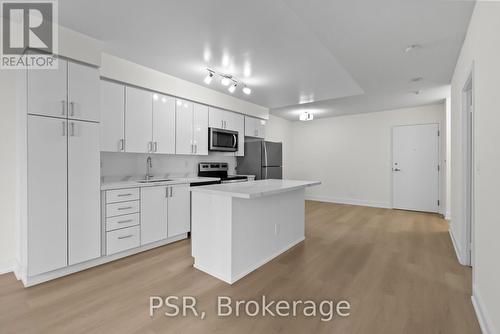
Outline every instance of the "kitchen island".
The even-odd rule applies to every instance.
[[[258,180],[260,181],[213,185],[191,188],[192,196],[192,254],[195,260],[194,267],[226,282],[232,284],[243,277],[305,239],[305,215],[304,211],[305,199],[305,188],[321,184],[315,181],[277,180]]]

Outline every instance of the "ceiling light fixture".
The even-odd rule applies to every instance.
[[[215,76],[220,77],[220,82],[222,86],[228,87],[228,91],[231,93],[235,92],[238,85],[242,86],[242,92],[247,95],[249,95],[252,93],[252,89],[248,87],[242,82],[232,75],[215,71],[209,68],[205,68],[208,72],[207,76],[204,79],[204,81],[207,85],[210,84]]]
[[[214,75],[213,72],[209,71],[209,72],[205,78],[204,80],[205,84],[209,85],[212,81]]]
[[[230,93],[234,93],[235,89],[236,91],[237,83],[235,83],[231,85],[228,89],[228,90]]]
[[[414,44],[407,46],[404,51],[406,53],[408,53],[421,48],[421,45],[417,44]]]
[[[314,118],[313,114],[312,114],[308,112],[302,112],[299,117],[299,120],[302,121],[309,121],[314,119]]]

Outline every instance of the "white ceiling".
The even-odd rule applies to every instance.
[[[104,41],[107,52],[195,83],[202,84],[206,67],[235,75],[253,89],[252,95],[246,96],[238,89],[234,96],[271,108],[273,114],[296,120],[300,110],[308,109],[320,117],[351,113],[384,110],[435,102],[444,98],[473,7],[473,3],[462,1],[418,0],[345,0],[337,1],[315,0],[256,0],[252,1],[226,0],[133,1],[129,0],[59,0],[59,21],[62,25]],[[409,44],[421,44],[422,48],[405,55],[404,50]],[[229,94],[226,89],[214,81],[210,87]],[[415,83],[409,80],[414,77],[423,77],[422,81]],[[417,90],[422,90],[421,95],[412,94]]]

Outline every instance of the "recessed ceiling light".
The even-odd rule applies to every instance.
[[[421,77],[414,77],[416,78],[411,78],[410,81],[413,82],[418,82],[423,80],[423,78]]]
[[[414,44],[407,46],[404,51],[406,53],[408,53],[421,48],[421,45],[417,44]]]
[[[234,93],[235,90],[237,86],[237,83],[235,83],[231,85],[228,89],[228,90],[230,93]]]
[[[244,94],[249,95],[251,94],[251,89],[249,87],[245,86],[242,90]]]

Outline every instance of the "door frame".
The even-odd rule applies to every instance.
[[[461,143],[464,150],[462,154],[462,165],[464,172],[462,176],[462,184],[463,190],[462,194],[464,221],[464,240],[465,244],[463,248],[465,252],[465,256],[464,261],[466,265],[473,267],[474,263],[474,225],[475,209],[474,202],[475,198],[474,194],[475,182],[474,172],[476,168],[475,150],[475,105],[474,82],[474,64],[472,67],[463,86],[461,93],[462,104],[461,105],[461,116],[463,120],[462,129]],[[471,99],[470,110],[468,107],[468,94],[469,90]],[[474,280],[474,269],[473,271],[473,282]]]
[[[438,190],[438,199],[440,203],[437,213],[442,214],[443,205],[441,185],[442,179],[441,175],[443,171],[443,164],[442,160],[441,135],[442,134],[441,125],[439,122],[429,122],[425,123],[405,124],[392,125],[390,129],[391,132],[390,137],[391,138],[390,143],[391,158],[390,165],[390,170],[391,178],[390,176],[391,184],[391,209],[394,209],[394,173],[392,169],[393,168],[394,156],[393,144],[394,138],[393,133],[393,129],[397,127],[406,126],[429,125],[437,124],[439,134],[438,139],[438,161],[440,168],[438,174],[437,184]]]

